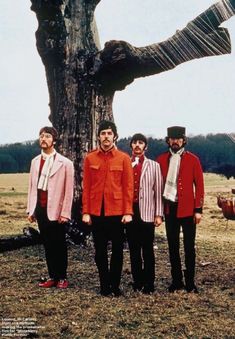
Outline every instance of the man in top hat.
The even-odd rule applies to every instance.
[[[31,222],[37,221],[45,251],[47,265],[48,269],[49,279],[39,283],[39,287],[46,288],[56,287],[64,289],[68,287],[67,272],[67,249],[65,233],[65,224],[71,217],[71,210],[73,198],[74,182],[74,169],[72,161],[71,161],[57,152],[54,147],[58,138],[58,134],[55,128],[47,126],[40,129],[39,136],[39,142],[41,150],[41,154],[35,157],[32,161],[30,171],[27,211],[28,215],[28,220]]]
[[[172,126],[167,129],[167,134],[166,141],[169,147],[168,152],[164,153],[157,158],[157,161],[160,165],[164,182],[164,189],[163,194],[166,231],[169,249],[169,254],[171,266],[172,283],[168,289],[170,293],[181,289],[186,288],[187,292],[198,292],[197,288],[194,281],[195,273],[195,246],[196,224],[200,223],[202,215],[202,211],[204,195],[204,191],[203,174],[200,162],[197,156],[185,150],[186,139],[185,134],[185,128],[180,126]],[[185,258],[185,272],[184,270],[185,286],[184,284],[179,251],[180,243],[180,227],[182,227]]]
[[[133,174],[129,155],[117,149],[115,142],[118,138],[116,126],[112,121],[105,120],[100,123],[98,131],[98,135],[99,147],[86,155],[84,162],[83,191],[82,199],[83,205],[83,215],[82,220],[87,224],[92,225],[92,231],[94,240],[95,252],[95,261],[98,269],[100,281],[100,291],[101,295],[106,296],[113,294],[118,297],[122,294],[119,288],[123,261],[124,225],[132,220],[133,184]],[[109,266],[107,248],[109,240],[112,244],[112,252]]]
[[[150,294],[154,292],[155,270],[155,258],[153,245],[154,241],[155,227],[159,227],[162,222],[163,211],[162,194],[162,177],[160,167],[158,163],[145,157],[145,153],[147,149],[147,139],[142,133],[137,133],[131,137],[130,145],[132,152],[132,163],[134,178],[134,192],[133,209],[134,213],[132,222],[128,224],[126,228],[128,244],[129,244],[131,264],[131,268],[133,279],[133,287],[134,291],[141,291],[145,294]]]

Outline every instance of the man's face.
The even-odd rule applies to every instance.
[[[184,139],[182,138],[169,138],[168,141],[168,143],[172,151],[176,153],[177,151],[181,149],[184,144]]]
[[[145,153],[146,147],[146,145],[144,141],[140,140],[136,140],[131,143],[132,155],[140,157],[141,156]]]
[[[50,133],[42,132],[39,137],[39,144],[42,150],[47,153],[51,151],[54,147],[53,137]]]
[[[115,139],[114,133],[113,133],[112,129],[105,129],[100,132],[98,139],[100,143],[101,148],[106,151],[107,151],[113,147]]]

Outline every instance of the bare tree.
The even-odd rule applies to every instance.
[[[218,26],[235,14],[235,0],[222,0],[213,5],[203,13],[187,24],[187,26],[165,41],[140,48],[135,47],[124,41],[117,41],[113,40],[106,43],[104,49],[100,50],[98,34],[94,17],[94,12],[100,0],[31,0],[31,9],[36,13],[39,25],[36,33],[37,49],[45,66],[50,100],[50,121],[60,132],[60,150],[74,162],[76,171],[76,188],[75,199],[79,201],[81,191],[83,159],[87,151],[91,150],[96,144],[96,132],[100,121],[104,119],[113,119],[112,104],[115,91],[123,89],[137,78],[157,74],[171,69],[184,62],[203,57],[226,54],[231,52],[230,38],[227,29]]]

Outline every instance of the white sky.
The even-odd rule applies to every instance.
[[[235,97],[234,93],[235,85],[235,16],[221,26],[229,28],[233,50],[232,54],[218,57],[205,58],[185,63],[170,71],[157,75],[136,80],[123,91],[116,93],[114,101],[114,116],[117,124],[120,137],[127,137],[138,131],[158,138],[166,136],[166,127],[173,125],[184,125],[187,129],[187,134],[227,133],[235,131]],[[1,0],[0,27],[0,72],[1,76],[0,89],[0,144],[36,139],[41,126],[49,124],[48,117],[49,113],[47,88],[44,69],[35,46],[35,33],[37,26],[35,14],[30,9],[30,0]],[[216,1],[206,0],[131,0],[101,0],[96,12],[96,19],[99,30],[102,47],[106,41],[113,39],[125,40],[136,46],[143,46],[165,40]]]

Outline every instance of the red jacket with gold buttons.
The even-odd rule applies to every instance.
[[[102,202],[104,202],[104,216],[121,216],[127,214],[133,214],[132,206],[133,202],[133,172],[129,155],[121,151],[114,147],[110,151],[105,153],[100,149],[92,150],[85,158],[84,163],[83,186],[83,193],[82,197],[83,207],[83,214],[89,214],[97,216],[101,215]]]
[[[204,195],[204,188],[203,173],[200,162],[198,157],[191,153],[192,152],[184,151],[181,157],[180,167],[178,177],[177,187],[178,201],[177,217],[184,217],[193,216],[195,212],[195,209],[201,209],[203,205]],[[169,166],[170,152],[166,152],[159,156],[156,160],[160,165],[163,178],[165,184]],[[169,214],[169,207],[167,201],[165,201],[164,208],[165,214]]]

